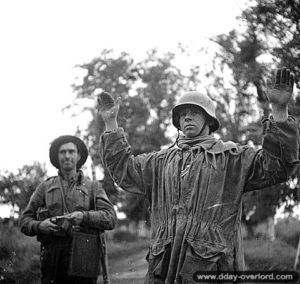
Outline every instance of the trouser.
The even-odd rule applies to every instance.
[[[41,253],[40,257],[41,263],[41,284],[46,284],[96,284],[97,280],[96,278],[70,277],[67,275],[68,270],[69,256],[70,255],[71,239],[63,237],[53,237],[49,242],[41,244]]]

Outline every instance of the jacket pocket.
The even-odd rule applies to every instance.
[[[167,275],[170,257],[171,251],[171,245],[170,241],[160,241],[162,242],[155,243],[150,249],[147,257],[148,263],[148,275],[150,282],[156,284],[160,284],[164,283],[164,281]]]
[[[46,189],[45,200],[46,206],[49,210],[49,216],[54,216],[59,215],[63,213],[62,196],[61,190],[56,186],[51,186],[47,191]]]
[[[90,198],[94,195],[89,190],[86,185],[78,185],[76,189],[76,190],[73,191],[72,196],[72,197],[74,201],[72,206],[74,211],[87,210],[91,210],[89,209],[94,208],[94,204],[92,203],[95,201]]]
[[[224,252],[226,251],[226,247],[221,244],[210,243],[201,241],[189,241],[188,244],[185,259],[182,267],[180,272],[180,276],[183,284],[200,283],[195,281],[194,277],[196,272],[206,271],[210,271],[213,273],[219,271],[220,269],[219,265],[220,261],[224,256]],[[201,281],[201,283],[207,283],[202,281]],[[214,282],[208,282],[211,283],[216,283]]]

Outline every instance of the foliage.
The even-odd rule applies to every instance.
[[[15,213],[21,212],[26,206],[33,192],[36,188],[44,179],[46,175],[46,171],[45,166],[37,162],[32,165],[25,165],[20,169],[17,170],[17,173],[9,172],[2,173],[0,176],[0,203],[8,203],[15,207],[15,205],[18,209],[20,211]]]
[[[23,283],[27,282],[30,283],[34,280],[39,278],[39,246],[37,242],[34,238],[26,237],[19,231],[17,227],[11,227],[1,224],[0,225],[1,229],[0,230],[0,273],[3,278],[0,281],[6,283]]]
[[[245,260],[248,270],[261,271],[268,271],[272,270],[285,271],[289,271],[293,270],[293,266],[296,254],[296,249],[281,240],[268,241],[261,239],[254,239],[250,240],[246,240],[244,243],[245,253]]]
[[[119,242],[130,241],[137,241],[138,237],[137,234],[132,233],[128,231],[120,230],[118,230],[114,232],[113,237],[113,241],[117,243]]]
[[[289,181],[288,183],[284,183],[277,185],[272,186],[258,191],[254,191],[248,192],[243,196],[243,219],[246,225],[255,225],[266,219],[271,216],[274,216],[279,206],[284,205],[286,213],[293,213],[293,207],[290,201],[293,200],[298,200],[298,187],[293,186],[294,181]]]
[[[276,238],[277,238],[284,241],[295,248],[299,247],[298,246],[299,239],[300,235],[300,222],[298,218],[293,217],[289,217],[287,218],[278,220],[277,224],[275,226],[275,230]]]
[[[39,243],[37,242],[35,237],[29,237],[22,234],[17,227],[10,227],[0,222],[0,283],[40,283],[40,258]],[[145,250],[145,255],[150,240],[143,238],[137,238],[136,234],[124,233],[119,233],[117,237],[108,238],[106,243],[107,247],[109,269],[110,273],[115,272],[120,272],[120,267],[116,267],[116,262],[121,258],[128,261],[129,257]],[[111,234],[116,232],[107,232]],[[101,279],[102,276],[98,277]],[[122,264],[124,267],[124,262]]]
[[[132,194],[130,195],[119,193],[119,198],[118,203],[119,201],[121,205],[119,209],[120,211],[125,213],[128,219],[137,223],[140,220],[144,220],[148,223],[146,224],[149,225],[150,219],[150,207],[149,200],[145,199],[143,195]]]
[[[300,74],[299,40],[300,32],[299,20],[300,16],[300,0],[287,0],[289,1],[279,0],[272,1],[266,0],[262,1],[255,1],[255,5],[247,9],[243,13],[242,18],[249,29],[251,29],[265,41],[265,45],[270,53],[281,66],[288,66],[293,70],[296,75],[297,82],[299,82]]]
[[[299,0],[291,0],[287,1],[279,0],[272,1],[264,0],[260,1],[252,1],[240,16],[241,30],[233,30],[229,33],[217,36],[210,39],[220,47],[214,59],[212,68],[206,70],[206,92],[217,101],[217,113],[222,125],[218,133],[225,140],[231,140],[244,144],[249,141],[258,146],[261,142],[261,116],[269,116],[270,108],[265,91],[265,80],[271,77],[270,70],[278,66],[288,66],[296,75],[296,83],[299,77],[299,27],[298,23],[299,15]],[[88,111],[92,118],[88,127],[85,131],[85,138],[89,146],[91,155],[95,164],[101,164],[98,152],[99,136],[104,130],[104,126],[95,103],[95,95],[102,90],[109,91],[115,98],[120,96],[122,100],[118,124],[126,130],[133,154],[159,150],[161,146],[169,144],[168,127],[171,123],[170,118],[170,112],[177,94],[185,89],[195,89],[201,82],[199,65],[194,65],[186,76],[174,63],[177,57],[170,52],[160,56],[157,50],[150,50],[145,59],[137,63],[129,54],[124,52],[116,56],[112,50],[103,50],[99,56],[88,63],[77,66],[86,72],[82,82],[73,85],[77,100],[67,108],[74,108],[79,100],[90,101],[74,114]],[[276,207],[289,198],[297,199],[295,192],[299,186],[290,191],[290,185],[285,183],[260,192],[248,194],[246,198],[244,217],[252,210],[259,199],[259,205],[256,205],[256,216],[252,214],[252,220],[261,220],[273,214]],[[115,187],[106,170],[104,178],[109,197],[115,202],[122,198],[123,207],[128,209],[126,213],[137,219],[141,218],[140,213],[145,207],[142,200],[132,195],[127,195],[124,199]],[[290,104],[290,113],[300,117],[300,98]],[[187,52],[184,46],[180,45],[178,54]]]
[[[214,65],[219,72],[211,71],[208,76],[215,76],[214,84],[215,92],[219,96],[215,95],[218,102],[217,109],[222,127],[219,132],[225,140],[233,140],[237,142],[243,143],[251,137],[254,143],[259,143],[255,134],[260,137],[261,132],[257,130],[258,109],[254,107],[257,101],[253,94],[255,89],[255,85],[257,86],[258,100],[265,102],[266,98],[263,92],[260,80],[263,74],[267,71],[256,62],[256,58],[262,51],[262,46],[257,40],[255,36],[251,35],[242,40],[239,38],[237,31],[233,31],[226,35],[221,35],[211,39],[220,46],[220,50],[214,59]],[[256,51],[252,51],[252,57],[244,51],[243,47],[250,47]],[[225,79],[224,73],[227,73],[232,79]]]
[[[116,260],[121,257],[135,253],[138,253],[142,251],[142,250],[146,250],[149,246],[149,240],[142,238],[138,238],[134,236],[129,234],[123,239],[121,238],[117,240],[109,240],[107,243],[107,251],[110,265],[113,264],[114,260]],[[132,236],[132,238],[128,237]],[[125,232],[124,235],[126,234]]]
[[[216,65],[223,71],[219,75],[215,72],[214,88],[223,95],[218,101],[218,108],[222,127],[220,133],[223,138],[243,143],[250,140],[256,145],[261,144],[261,125],[260,120],[261,114],[267,117],[270,113],[270,107],[265,94],[265,81],[272,76],[268,70],[277,66],[288,66],[296,75],[296,83],[299,79],[299,51],[299,18],[300,4],[299,0],[284,1],[280,0],[271,1],[264,0],[260,1],[252,1],[248,8],[244,10],[240,18],[240,31],[234,30],[225,35],[219,35],[211,40],[221,47],[214,60]],[[244,198],[244,217],[248,216],[254,209],[255,213],[251,216],[250,223],[254,224],[274,214],[276,208],[290,198],[297,201],[299,184],[291,188],[289,183],[284,183],[261,191],[248,193]],[[297,99],[289,105],[290,112],[297,117],[300,113],[299,99]],[[225,71],[232,76],[229,82],[224,82],[223,74]],[[232,108],[232,113],[226,116],[226,110]],[[258,104],[259,108],[253,108]]]
[[[247,226],[255,225],[266,219],[271,216],[275,215],[278,204],[280,202],[281,192],[278,188],[280,186],[276,185],[271,187],[258,191],[247,192],[243,197],[243,218]]]
[[[144,283],[144,279],[147,271],[147,262],[145,258],[147,253],[147,250],[149,245],[149,241],[144,239],[133,239],[129,241],[110,241],[108,244],[108,257],[110,277],[111,282],[115,284],[119,283],[121,284]]]

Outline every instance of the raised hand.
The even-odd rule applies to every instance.
[[[107,130],[112,130],[118,127],[117,120],[118,113],[119,111],[119,107],[121,99],[120,97],[115,101],[112,96],[108,93],[106,92],[102,92],[102,93],[98,95],[97,101],[98,101],[100,115],[101,115],[104,121]]]
[[[271,104],[273,117],[275,121],[285,121],[288,117],[288,104],[291,98],[293,93],[294,77],[293,73],[289,72],[291,71],[285,67],[281,69],[277,69],[275,79],[273,85],[269,80],[267,83],[267,90],[266,94]]]
[[[99,105],[100,111],[104,111],[108,110],[114,106],[115,102],[112,96],[107,92],[103,92],[99,94],[97,100]]]
[[[285,67],[281,68],[283,69],[278,69],[276,72],[276,76],[273,84],[269,81],[268,80],[267,89],[267,96],[271,104],[276,105],[279,107],[283,107],[287,106],[288,103],[291,98],[293,93],[294,77],[293,73],[289,72],[291,71]]]

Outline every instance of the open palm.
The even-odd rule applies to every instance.
[[[279,69],[277,70],[276,75],[275,81],[273,84],[269,81],[267,85],[267,96],[270,102],[271,103],[280,106],[286,106],[291,98],[293,93],[294,77],[294,76],[290,71],[290,70],[284,67],[285,68]]]
[[[110,94],[106,92],[102,92],[98,97],[97,101],[98,101],[99,108],[99,112],[105,122],[116,119],[119,111],[119,107],[121,99],[119,96],[116,101],[113,98]]]

